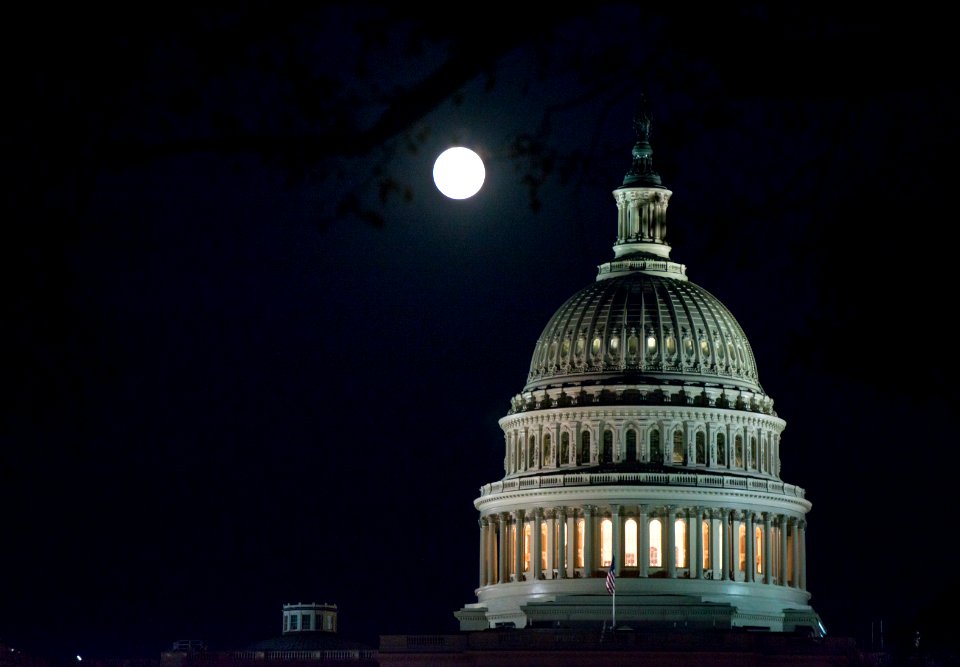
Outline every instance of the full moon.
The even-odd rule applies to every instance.
[[[485,179],[485,170],[483,162],[477,153],[465,147],[454,147],[445,151],[438,156],[433,169],[433,177],[438,190],[447,197],[453,199],[465,199],[475,195],[480,189]]]

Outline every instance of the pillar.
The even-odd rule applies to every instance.
[[[667,539],[666,558],[667,578],[676,578],[676,535],[675,531],[676,511],[675,506],[667,506],[667,519],[665,523],[664,529]]]
[[[550,511],[547,520],[547,541],[546,550],[547,560],[546,567],[547,569],[546,578],[550,579],[554,577],[554,571],[557,567],[556,562],[556,552],[557,548],[556,541],[557,524],[555,511]]]
[[[565,576],[570,578],[574,577],[576,565],[576,509],[573,509],[568,516],[566,512],[566,508],[563,508],[566,526],[566,561]]]
[[[724,569],[723,579],[737,580],[738,576],[739,560],[740,555],[739,550],[739,532],[737,522],[738,515],[736,511],[729,510],[724,513],[725,532],[727,539],[727,547],[725,551],[726,562]]]
[[[746,564],[745,581],[750,582],[754,582],[756,573],[755,552],[755,538],[752,512],[746,510],[745,514],[746,536]]]
[[[509,532],[510,528],[509,519],[510,516],[508,512],[501,512],[499,523],[499,583],[506,583],[509,579],[509,565],[510,557],[508,552],[509,540]]]
[[[763,561],[763,583],[768,584],[772,584],[772,574],[771,569],[772,557],[772,516],[770,512],[763,512]]]
[[[620,505],[611,505],[612,515],[612,553],[614,561],[614,568],[616,576],[619,577],[621,573],[621,569],[623,558],[623,527],[620,515]]]
[[[594,572],[593,544],[594,540],[593,509],[591,506],[584,506],[583,510],[585,523],[584,532],[584,571],[585,577],[594,577]]]
[[[520,583],[524,578],[523,562],[524,540],[524,532],[525,510],[519,509],[515,511],[516,536],[515,551],[515,581]]]
[[[486,583],[486,557],[487,551],[486,547],[487,531],[487,518],[481,517],[478,521],[478,525],[480,530],[479,549],[479,579],[478,587],[483,587]]]
[[[542,578],[542,537],[541,528],[543,521],[543,509],[538,507],[534,511],[534,518],[531,530],[531,569],[533,578],[535,581]]]
[[[788,586],[788,573],[787,569],[788,559],[788,520],[786,516],[780,515],[779,519],[780,531],[780,553],[779,584],[782,586]]]
[[[638,508],[639,555],[638,553],[639,565],[639,577],[649,577],[649,551],[650,547],[649,542],[649,516],[646,507],[641,505]]]
[[[557,569],[558,577],[562,579],[566,577],[566,546],[565,544],[568,539],[567,532],[566,508],[557,508],[553,511],[558,518],[558,543],[557,554],[558,558]]]
[[[800,522],[799,530],[800,540],[800,565],[799,578],[801,590],[807,590],[806,567],[806,520]]]
[[[693,530],[690,530],[693,559],[691,574],[691,578],[703,579],[703,563],[704,549],[702,533],[703,513],[703,508],[698,506],[693,509]]]
[[[799,550],[800,542],[798,533],[800,520],[795,518],[790,521],[792,532],[792,546],[793,560],[792,564],[793,568],[791,582],[792,587],[796,588],[800,588],[800,552]]]

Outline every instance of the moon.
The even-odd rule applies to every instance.
[[[476,152],[464,147],[454,147],[446,150],[439,155],[434,164],[433,173],[434,182],[441,193],[452,199],[465,199],[474,195],[480,190],[485,178],[485,168],[482,160]]]

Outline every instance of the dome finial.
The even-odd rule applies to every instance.
[[[649,142],[651,134],[651,117],[645,96],[641,93],[637,109],[634,116],[634,127],[637,137],[636,142],[632,150],[632,164],[623,181],[623,186],[636,187],[634,186],[661,187],[661,180],[659,174],[654,170],[652,159],[652,149]]]

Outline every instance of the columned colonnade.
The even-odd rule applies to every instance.
[[[806,519],[788,514],[729,507],[653,505],[612,505],[605,507],[586,505],[578,507],[562,506],[548,508],[518,509],[485,515],[480,520],[479,587],[529,580],[604,577],[613,554],[616,575],[626,578],[714,579],[785,586],[806,591]],[[635,531],[624,530],[632,520]]]

